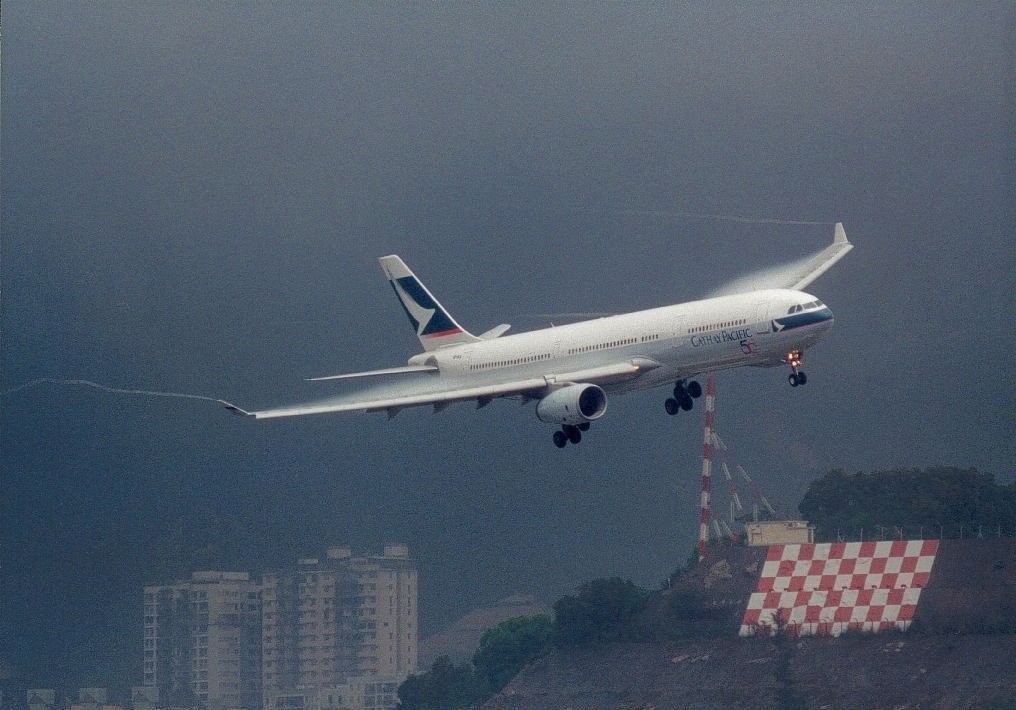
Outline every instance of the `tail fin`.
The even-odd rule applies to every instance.
[[[479,341],[480,339],[463,329],[448,313],[406,265],[398,255],[388,255],[379,259],[382,268],[400,301],[425,351],[430,351],[450,345]]]

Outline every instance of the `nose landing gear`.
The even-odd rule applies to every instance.
[[[702,393],[701,385],[695,380],[689,381],[683,380],[676,383],[673,392],[673,398],[668,398],[665,402],[665,409],[668,415],[674,415],[681,411],[689,411],[693,408],[694,400],[700,397]]]
[[[807,376],[799,367],[802,363],[804,354],[800,351],[791,351],[783,360],[791,367],[792,372],[788,377],[788,382],[793,388],[807,383]]]

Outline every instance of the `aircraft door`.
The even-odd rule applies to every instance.
[[[687,338],[687,320],[685,315],[681,314],[674,316],[669,322],[663,332],[659,334],[664,342],[658,343],[650,342],[647,346],[647,356],[673,364],[677,362],[687,362],[696,357],[697,349],[689,347],[689,342]]]
[[[665,335],[672,341],[675,348],[679,350],[687,346],[687,342],[684,337],[686,334],[686,317],[683,315],[676,315],[670,324],[671,332]]]
[[[686,319],[684,315],[676,315],[673,319],[671,323],[672,332],[669,335],[674,338],[679,338],[685,334],[685,321]]]
[[[756,311],[755,323],[753,328],[756,336],[765,336],[770,334],[772,329],[769,311],[771,303],[768,299],[757,304]]]

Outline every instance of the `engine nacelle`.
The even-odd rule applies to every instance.
[[[607,405],[607,396],[603,389],[596,385],[579,383],[562,387],[553,391],[538,402],[536,410],[537,417],[543,422],[555,424],[575,425],[593,421],[604,415]]]

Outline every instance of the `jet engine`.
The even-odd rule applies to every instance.
[[[574,425],[590,422],[599,418],[605,413],[607,405],[607,396],[603,389],[593,384],[579,383],[565,386],[555,390],[539,401],[536,410],[537,417],[543,422],[555,424]]]

